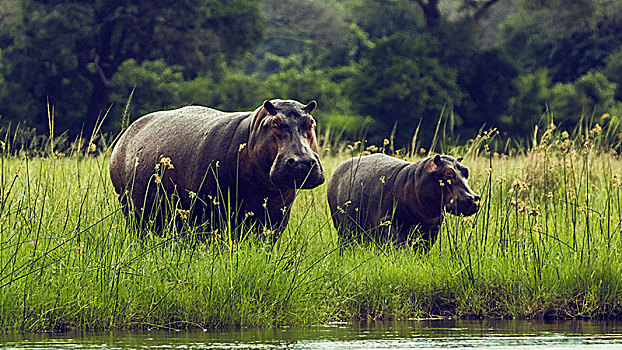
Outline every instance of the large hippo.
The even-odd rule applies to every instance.
[[[468,168],[461,163],[461,158],[457,159],[444,155],[436,155],[412,163],[382,154],[375,154],[348,159],[339,165],[329,180],[327,188],[328,200],[334,224],[341,238],[358,240],[369,238],[384,240],[391,239],[398,244],[418,242],[424,251],[428,251],[437,238],[443,216],[443,209],[455,215],[472,215],[478,211],[480,197],[473,192],[467,182]]]
[[[324,183],[324,171],[319,159],[314,119],[310,114],[316,106],[315,100],[305,105],[293,100],[270,100],[251,112],[225,112],[205,107],[191,106],[173,110],[153,112],[134,121],[119,139],[111,155],[110,174],[114,188],[120,199],[126,215],[135,214],[134,218],[142,224],[149,223],[157,232],[172,222],[188,221],[206,230],[244,222],[254,227],[277,233],[285,228],[297,189],[310,189]]]

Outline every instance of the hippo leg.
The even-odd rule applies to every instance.
[[[338,244],[340,248],[340,251],[345,248],[349,247],[356,243],[360,243],[363,242],[363,237],[371,236],[368,231],[357,229],[354,225],[348,226],[343,224],[338,226]]]
[[[400,246],[405,244],[408,240],[408,236],[409,228],[405,226],[395,222],[395,217],[393,214],[389,214],[382,217],[380,221],[380,226],[378,229],[378,236],[382,242],[387,239],[392,241],[396,246]]]
[[[440,226],[430,226],[428,227],[417,227],[409,230],[410,232],[408,241],[414,245],[418,249],[423,253],[428,253],[435,242],[437,240],[440,229]]]
[[[396,245],[401,246],[402,246],[408,242],[408,238],[409,228],[407,227],[401,226],[397,226],[391,225],[393,226],[391,234],[389,237],[392,237],[393,241]]]

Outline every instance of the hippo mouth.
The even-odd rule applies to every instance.
[[[289,162],[279,163],[275,161],[270,172],[270,181],[276,188],[295,189],[312,189],[324,183],[325,177],[323,169],[320,163],[316,161],[302,162],[297,163],[293,162]]]
[[[454,215],[459,216],[459,215],[466,216],[470,216],[474,214],[478,211],[480,206],[479,201],[471,200],[456,200],[452,199],[445,207],[446,211]]]

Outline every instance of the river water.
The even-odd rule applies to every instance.
[[[113,349],[290,349],[433,349],[441,348],[462,349],[484,348],[489,349],[609,349],[622,348],[622,322],[604,321],[571,321],[557,322],[509,321],[420,320],[410,321],[359,324],[341,323],[304,327],[268,329],[246,329],[227,331],[168,331],[158,330],[139,332],[38,334],[22,334],[0,335],[0,349],[96,349],[100,350]]]

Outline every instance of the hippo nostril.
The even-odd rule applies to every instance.
[[[308,168],[311,169],[312,169],[317,166],[317,163],[315,159],[308,159],[305,163]]]
[[[292,167],[296,165],[297,161],[295,158],[291,157],[292,158],[288,158],[286,161],[287,166]]]
[[[302,160],[301,160],[298,166],[298,167],[302,172],[307,173],[313,168],[314,164],[315,163],[311,160],[306,159]]]
[[[301,158],[303,159],[298,159],[298,160],[295,165],[298,170],[302,171],[308,171],[313,168],[315,164],[315,160],[308,158]]]

